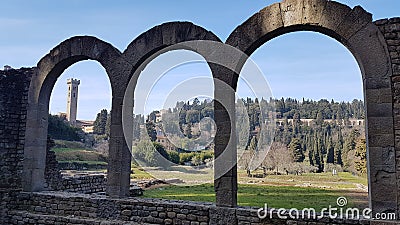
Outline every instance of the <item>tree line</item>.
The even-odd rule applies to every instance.
[[[264,161],[262,166],[266,168],[279,170],[279,165],[284,172],[304,170],[308,172],[319,172],[328,171],[334,168],[340,170],[344,170],[360,174],[366,174],[366,150],[364,126],[359,124],[354,125],[350,123],[350,119],[364,119],[365,115],[365,110],[363,102],[355,99],[351,103],[330,101],[323,99],[318,101],[310,100],[304,100],[300,101],[292,98],[283,99],[271,99],[268,101],[248,98],[237,100],[247,111],[247,116],[249,120],[249,127],[237,125],[239,140],[239,148],[243,148],[246,150],[244,160],[241,164],[245,169],[249,158],[257,154],[258,148],[263,147],[255,145],[262,137],[262,133],[253,132],[264,123],[265,125],[270,118],[281,119],[273,131],[274,135],[271,144],[269,152]],[[314,119],[309,123],[304,123],[300,119]],[[240,115],[236,118],[241,122]],[[239,135],[249,133],[249,135]]]
[[[236,120],[237,124],[238,148],[245,150],[245,155],[255,155],[259,149],[258,142],[263,143],[261,139],[270,138],[267,142],[272,144],[262,167],[271,169],[288,171],[300,167],[307,171],[320,172],[327,171],[333,168],[350,171],[355,173],[366,174],[366,150],[364,126],[360,125],[354,126],[350,123],[350,119],[365,119],[365,107],[363,101],[355,99],[351,102],[339,102],[322,99],[317,101],[306,99],[299,100],[291,98],[272,99],[255,99],[248,98],[237,100]],[[158,152],[167,153],[166,157],[182,164],[187,157],[183,155],[179,157],[179,153],[184,153],[183,149],[191,144],[192,140],[200,137],[199,129],[195,128],[203,118],[213,119],[213,101],[205,99],[201,101],[197,98],[190,102],[177,102],[175,107],[162,110],[162,124],[156,119],[161,115],[161,110],[152,111],[147,117],[143,115],[133,115],[133,133],[134,141],[138,142],[149,137]],[[49,134],[53,139],[80,140],[79,129],[72,127],[61,118],[49,115]],[[177,146],[178,156],[170,150],[160,149],[166,147],[155,143],[157,135],[156,126],[170,133],[181,133],[186,137],[186,141],[181,141],[182,146]],[[94,134],[103,135],[106,140],[109,135],[110,121],[110,114],[105,109],[98,113],[94,125]],[[275,126],[272,133],[262,134],[260,127],[274,120],[279,119],[280,123]],[[312,123],[305,123],[300,119],[313,119]],[[246,168],[246,162],[239,162],[239,166]],[[210,127],[203,128],[210,131]]]

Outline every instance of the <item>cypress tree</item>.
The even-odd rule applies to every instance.
[[[300,140],[297,138],[293,138],[289,145],[289,150],[293,153],[293,157],[295,162],[303,162],[304,160],[304,155]]]

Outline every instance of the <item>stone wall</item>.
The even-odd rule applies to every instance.
[[[45,177],[46,183],[46,189],[51,190],[84,193],[91,193],[102,192],[106,191],[106,183],[107,181],[104,175],[99,174],[97,175],[89,175],[67,176],[63,176],[60,171],[58,162],[55,155],[54,151],[49,150],[54,146],[54,141],[48,138],[46,157]]]
[[[86,193],[86,194],[90,193],[105,192],[106,190],[106,179],[104,175],[87,175],[79,176],[67,177],[63,177],[61,182],[60,189],[57,190],[61,190],[69,192]]]
[[[24,145],[25,129],[27,106],[27,96],[30,80],[35,70],[31,68],[24,68],[17,70],[11,69],[2,71],[0,70],[0,149],[0,188],[14,188],[21,189],[22,162],[24,153]]]
[[[195,225],[218,224],[230,224],[257,225],[266,224],[281,225],[292,224],[313,225],[317,224],[321,225],[328,224],[332,225],[339,224],[370,224],[370,221],[360,220],[362,221],[340,219],[334,220],[327,218],[319,220],[312,219],[300,220],[284,220],[280,219],[274,214],[261,221],[257,215],[257,208],[229,208],[217,207],[211,203],[206,203],[153,199],[136,198],[114,199],[99,195],[89,195],[73,193],[59,192],[39,192],[37,193],[20,193],[15,202],[10,203],[11,207],[8,218],[7,224],[81,224],[100,225],[111,224],[184,224]],[[227,214],[229,218],[222,218],[222,216],[226,217]]]
[[[400,199],[400,18],[393,18],[389,19],[384,19],[376,21],[375,23],[379,28],[384,35],[388,48],[391,59],[393,75],[391,79],[392,81],[393,105],[394,124],[395,134],[395,153],[390,157],[396,157],[396,166],[395,170],[397,179],[397,185],[398,189],[397,194],[397,198]],[[400,201],[398,201],[398,214],[398,218],[400,218],[400,211],[399,213],[400,205]]]
[[[55,146],[54,142],[52,139],[48,138],[47,143],[46,159],[45,176],[46,183],[45,185],[46,189],[53,190],[62,190],[62,179],[63,181],[62,175],[58,167],[58,161],[56,160],[56,156],[54,151],[51,151],[51,148]]]

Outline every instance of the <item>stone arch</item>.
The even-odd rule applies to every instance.
[[[180,43],[189,41],[206,40],[221,42],[221,40],[214,34],[212,32],[190,22],[168,22],[154,27],[143,33],[131,42],[123,53],[125,59],[133,65],[131,76],[134,72],[145,60],[151,60],[163,53],[161,50],[173,45]],[[196,51],[193,49],[187,49],[189,50]]]
[[[28,94],[28,103],[26,123],[26,132],[24,152],[23,187],[24,191],[40,191],[44,189],[45,179],[44,181],[45,160],[46,156],[47,130],[50,95],[57,79],[68,67],[77,62],[84,60],[94,60],[100,63],[105,69],[108,75],[111,85],[113,96],[118,85],[118,80],[116,64],[121,54],[118,50],[111,45],[94,37],[86,36],[79,37],[73,37],[64,41],[53,49],[45,56],[38,63],[31,81]]]
[[[189,22],[169,22],[154,27],[141,34],[130,43],[122,55],[123,59],[129,64],[129,68],[125,66],[123,73],[121,85],[119,88],[122,92],[115,105],[118,108],[112,108],[113,112],[117,110],[119,111],[118,115],[122,115],[122,110],[125,110],[124,113],[129,116],[133,114],[133,105],[134,101],[129,101],[133,98],[134,93],[130,93],[129,98],[123,98],[126,90],[135,90],[138,78],[138,76],[134,77],[135,72],[143,68],[152,60],[164,52],[171,50],[167,47],[184,42],[200,40],[208,40],[221,42],[219,38],[211,32],[201,27]],[[125,150],[121,152],[122,156],[119,164],[122,167],[121,174],[118,174],[118,178],[112,182],[121,182],[120,188],[124,190],[120,193],[129,193],[130,175],[131,155],[125,140],[130,140],[130,132],[126,132],[121,136],[127,139],[120,140],[118,141],[123,141]],[[123,121],[124,127],[130,129],[132,121],[128,120],[129,121]],[[185,46],[179,46],[183,49]],[[194,51],[193,49],[186,49]]]
[[[252,16],[232,32],[228,38],[226,43],[239,49],[249,55],[266,42],[285,33],[305,30],[318,32],[334,38],[348,48],[358,62],[362,74],[363,82],[364,98],[366,106],[366,120],[367,148],[369,177],[369,201],[374,213],[381,212],[397,212],[397,191],[394,150],[394,132],[391,85],[392,67],[387,45],[381,32],[373,23],[371,14],[358,6],[352,9],[347,6],[333,1],[321,0],[284,0],[281,2],[270,5]],[[237,82],[237,77],[226,78],[231,86],[236,90]]]

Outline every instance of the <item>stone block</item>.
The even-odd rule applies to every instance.
[[[167,215],[168,218],[175,218],[176,216],[176,212],[168,212]]]
[[[237,203],[237,191],[221,190],[222,191],[216,190],[216,204],[217,206],[226,207],[236,207]]]
[[[235,210],[234,208],[218,207],[214,207],[210,208],[210,219],[209,224],[218,224],[225,225],[223,224],[237,225],[236,214]]]
[[[393,147],[394,145],[394,134],[381,134],[375,133],[372,131],[368,133],[368,146],[371,147]]]
[[[390,79],[386,77],[386,75],[383,77],[378,77],[380,76],[373,77],[373,75],[368,75],[371,77],[369,78],[363,78],[364,90],[373,89],[391,88],[391,83]]]
[[[350,38],[356,33],[368,24],[372,22],[372,14],[369,13],[359,6],[357,6],[353,8],[353,9],[346,17],[345,19],[340,25],[337,30],[337,33],[342,37],[346,39]]]
[[[394,129],[398,130],[399,128],[400,130],[400,114],[399,112],[395,112],[395,110],[394,111],[394,118],[393,116],[394,122]],[[400,111],[399,109],[395,109],[397,110],[398,110]]]
[[[390,88],[380,88],[378,89],[367,89],[365,92],[366,99],[368,100],[368,103],[392,103],[393,100],[392,95],[392,89]]]
[[[130,210],[122,210],[121,213],[121,215],[126,216],[131,216],[132,215],[132,211]]]
[[[327,1],[325,0],[304,0],[303,3],[302,22],[302,24],[308,24],[319,25],[321,17],[327,3]]]
[[[179,213],[175,216],[179,219],[184,220],[186,219],[186,215],[184,214]]]
[[[377,134],[389,134],[393,135],[393,127],[394,129],[393,122],[393,117],[368,117],[367,121],[368,123],[368,129],[372,131],[371,132],[373,131],[372,135]]]
[[[280,3],[281,11],[282,18],[284,26],[287,27],[294,25],[297,25],[302,23],[303,3],[303,1],[291,0],[284,0],[284,1]]]
[[[372,165],[391,165],[393,166],[395,162],[395,151],[394,147],[370,147],[368,148],[369,158],[369,163]]]
[[[378,26],[384,25],[388,23],[390,21],[387,19],[379,19],[381,20],[374,21],[374,24]]]
[[[348,46],[351,51],[356,54],[355,56],[362,69],[364,75],[364,79],[374,78],[378,79],[389,78],[392,74],[390,66],[389,57],[382,33],[380,31],[373,23],[369,23],[360,30],[358,30],[356,34],[352,35],[350,39],[348,39]],[[366,89],[370,88],[367,84]],[[386,86],[387,88],[391,86]]]
[[[367,102],[366,104],[367,110],[367,114],[368,118],[371,117],[382,117],[386,118],[388,117],[392,117],[392,103],[380,103],[382,104],[376,103],[371,103]],[[370,129],[368,129],[372,132],[376,132]],[[367,100],[368,102],[368,99]]]
[[[279,3],[275,3],[263,9],[259,12],[260,20],[262,35],[264,35],[281,27],[283,27],[283,23],[282,18],[280,5]],[[261,36],[251,37],[252,42],[256,41],[257,39],[261,38]],[[258,26],[258,24],[254,24],[254,26]]]
[[[373,216],[377,213],[392,213],[396,212],[397,205],[395,199],[393,199],[390,201],[381,201],[373,199],[372,198],[371,203]],[[389,220],[388,222],[390,222]]]
[[[335,32],[339,26],[351,10],[351,8],[346,5],[336,2],[332,1],[328,1],[322,13],[322,14],[319,25],[323,27],[331,30]]]

